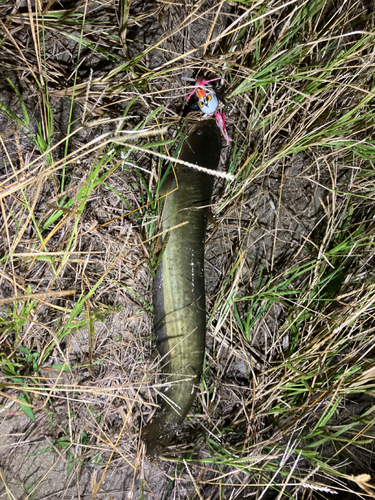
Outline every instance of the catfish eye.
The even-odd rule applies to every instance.
[[[198,129],[196,132],[197,135],[202,135],[203,132],[202,129]]]

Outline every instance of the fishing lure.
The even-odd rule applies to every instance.
[[[187,98],[188,103],[195,93],[199,108],[205,116],[215,113],[216,122],[222,133],[226,141],[227,145],[232,141],[227,132],[225,124],[225,113],[218,111],[219,104],[219,100],[215,92],[212,87],[207,85],[215,81],[220,80],[220,78],[215,78],[210,80],[206,80],[202,77],[199,77],[195,80],[191,78],[182,77],[182,80],[195,82],[196,85]]]

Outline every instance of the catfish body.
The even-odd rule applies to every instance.
[[[146,426],[142,432],[149,456],[160,454],[173,436],[191,408],[195,397],[195,387],[199,382],[201,377],[205,350],[206,326],[204,269],[204,245],[208,207],[210,203],[214,177],[178,163],[175,168],[177,183],[172,171],[166,182],[167,193],[162,221],[162,231],[170,230],[164,237],[165,248],[156,275],[154,287],[154,325],[157,347],[162,359],[163,386],[161,390],[160,407],[152,423]],[[178,159],[210,169],[217,169],[219,163],[221,147],[221,138],[219,130],[214,120],[206,120],[196,125],[184,142]],[[175,229],[170,229],[185,222],[189,223]]]

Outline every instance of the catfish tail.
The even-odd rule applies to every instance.
[[[146,445],[147,454],[151,457],[162,455],[165,449],[175,434],[176,426],[166,421],[167,414],[163,414],[158,416],[149,424],[142,428],[142,438]]]

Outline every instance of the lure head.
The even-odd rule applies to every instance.
[[[198,104],[200,109],[205,115],[209,115],[214,113],[218,106],[218,100],[216,95],[214,91],[207,88],[208,87],[204,87],[198,86],[196,93],[198,97]]]

